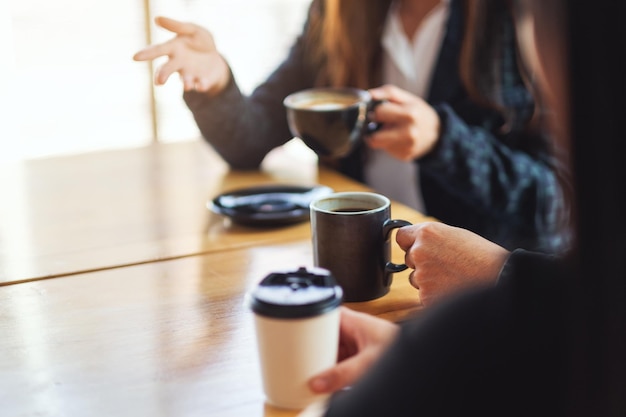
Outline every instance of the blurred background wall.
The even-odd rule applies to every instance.
[[[199,133],[182,99],[182,85],[176,75],[165,85],[153,89],[149,64],[132,61],[133,54],[147,44],[148,35],[155,44],[169,39],[171,35],[153,24],[151,17],[163,15],[200,24],[213,32],[218,47],[230,63],[242,89],[249,93],[283,59],[289,47],[302,28],[310,0],[108,0],[104,2],[93,0],[0,0],[0,161],[27,159],[108,149],[143,146],[155,141],[170,142],[198,139]]]

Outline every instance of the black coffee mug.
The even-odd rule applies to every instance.
[[[391,255],[390,235],[393,229],[410,225],[408,221],[390,219],[390,200],[383,195],[366,192],[340,192],[321,197],[313,201],[310,206],[311,225],[314,260],[315,266],[327,269],[332,273],[343,290],[345,302],[365,301],[381,297],[389,291],[393,273],[405,270],[407,266],[403,264],[395,264],[390,261]]]
[[[340,157],[348,154],[353,148],[355,144],[365,136],[379,128],[378,124],[368,119],[368,113],[382,101],[372,99],[370,93],[364,90],[349,88],[314,88],[293,93],[286,97],[283,102],[287,112],[288,125],[292,134],[300,139],[309,147],[320,156]]]

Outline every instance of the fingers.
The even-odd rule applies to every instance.
[[[414,244],[418,230],[423,227],[423,224],[428,222],[424,222],[422,223],[418,223],[414,225],[399,228],[396,234],[396,241],[402,250],[406,252]]]
[[[340,333],[342,338],[347,339],[345,338],[355,339],[357,335],[362,328],[373,327],[380,319],[372,316],[366,313],[356,311],[344,306],[342,306],[340,310],[341,319],[340,320]]]
[[[205,92],[209,90],[210,84],[209,80],[205,79],[198,79],[191,76],[181,76],[181,81],[182,79],[184,91],[192,91],[192,90],[200,92]]]
[[[340,335],[341,341],[352,345],[349,349],[352,354],[333,367],[315,376],[309,380],[309,386],[312,391],[319,393],[327,393],[339,390],[355,382],[371,365],[380,355],[385,347],[392,342],[398,331],[398,326],[385,320],[363,313],[357,312],[342,306],[341,314]]]
[[[414,148],[416,144],[415,129],[416,122],[410,108],[396,103],[386,102],[377,106],[369,117],[383,126],[369,135],[366,139],[367,143],[370,148],[383,150],[395,157],[401,160],[408,161],[414,159]]]
[[[179,72],[182,83],[183,81],[184,90],[187,91],[193,90],[204,91],[209,87],[209,81],[205,79],[199,80],[195,77],[191,75],[184,75],[182,69],[177,60],[171,59],[166,62],[155,71],[154,81],[156,85],[161,85],[165,84],[171,75],[175,72]]]
[[[355,379],[358,374],[358,358],[358,349],[355,345],[355,333],[358,333],[359,326],[364,326],[369,317],[363,313],[356,312],[346,307],[342,306],[340,310],[340,344],[351,345],[347,348],[347,353],[342,355],[340,351],[339,364],[313,377],[309,382],[310,389],[315,392],[320,393],[334,392],[344,387]]]
[[[374,99],[379,100],[384,100],[384,102],[375,107],[373,112],[376,117],[376,121],[383,123],[390,123],[394,124],[405,123],[409,123],[416,119],[415,114],[423,112],[425,108],[429,107],[427,103],[420,97],[392,85],[384,85],[384,86],[368,90]]]
[[[375,100],[389,100],[391,96],[395,94],[396,87],[392,85],[387,84],[376,88],[369,89],[368,91],[372,96]]]
[[[351,384],[359,378],[368,366],[363,363],[364,359],[362,355],[356,355],[339,363],[334,367],[315,376],[309,382],[309,386],[312,391],[316,393],[329,393],[337,391]]]
[[[160,16],[155,18],[155,23],[159,26],[165,29],[180,35],[192,35],[198,30],[198,26],[192,23],[187,22],[183,22],[169,18]]]
[[[159,57],[169,55],[171,54],[172,48],[169,41],[164,43],[160,44],[151,45],[145,48],[138,52],[133,56],[133,60],[138,61],[143,61],[152,60]]]
[[[386,100],[393,103],[402,103],[413,100],[418,97],[405,90],[399,88],[393,85],[388,84],[380,87],[375,88],[368,90],[374,99],[379,100]]]
[[[153,60],[154,59],[162,56],[171,55],[174,49],[174,44],[175,38],[160,44],[151,45],[136,53],[133,57],[134,60],[139,61]],[[156,17],[155,21],[157,25],[162,27],[179,35],[193,36],[197,32],[198,26],[192,23],[182,22],[172,19],[164,17]]]
[[[185,76],[187,75],[181,77],[183,81],[185,91],[189,91],[193,90],[201,92],[206,92],[211,88],[211,83],[208,79],[204,78],[198,78],[191,76]]]
[[[419,284],[416,278],[416,274],[414,270],[413,272],[410,273],[409,277],[409,281],[411,285],[415,288],[419,290],[420,288]]]
[[[194,89],[196,84],[195,81],[194,77],[189,75],[182,75],[181,73],[181,80],[183,83],[183,87],[185,91],[190,91]]]
[[[195,90],[203,92],[208,90],[210,86],[210,84],[209,80],[204,78],[199,78],[201,79],[197,79],[195,85]]]
[[[155,76],[155,84],[159,85],[163,85],[169,78],[173,73],[178,71],[180,68],[176,60],[170,59],[157,69]]]
[[[408,107],[403,104],[396,102],[387,101],[380,104],[372,111],[375,121],[385,124],[395,124],[408,123],[412,121],[412,116]]]
[[[399,161],[408,162],[412,161],[420,155],[414,150],[414,144],[411,138],[402,129],[386,129],[384,130],[380,130],[366,139],[367,146],[372,149],[384,151]]]
[[[192,69],[189,74],[190,69],[188,63],[186,66],[184,59],[172,55],[169,60],[159,67],[155,73],[155,84],[160,85],[165,83],[173,73],[178,72],[184,85],[184,89],[187,91],[195,89],[201,91],[208,89],[210,82],[206,78],[197,76],[200,73],[194,73]]]

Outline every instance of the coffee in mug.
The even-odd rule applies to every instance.
[[[295,271],[277,272],[269,274],[247,296],[248,304],[255,314],[255,327],[264,389],[268,403],[277,407],[291,409],[301,409],[318,400],[323,399],[324,395],[314,394],[308,387],[308,380],[320,372],[331,367],[336,363],[339,343],[339,309],[342,299],[342,290],[328,270],[317,268],[301,268]]]
[[[365,90],[350,88],[313,88],[294,93],[286,97],[283,102],[287,110],[288,125],[292,134],[300,139],[320,156],[340,157],[348,154],[353,148],[355,144],[365,136],[378,128],[377,124],[368,119],[368,113],[381,101],[373,100],[370,94]]]
[[[405,270],[407,265],[391,263],[391,249],[390,236],[393,229],[410,225],[408,221],[390,219],[390,200],[383,195],[367,192],[341,192],[324,196],[313,201],[310,205],[311,226],[314,260],[315,266],[327,269],[332,273],[344,292],[344,301],[351,302],[365,301],[381,297],[389,291],[393,273]]]

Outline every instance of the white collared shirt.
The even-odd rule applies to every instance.
[[[433,72],[444,35],[449,12],[449,0],[442,0],[424,19],[414,34],[413,39],[409,40],[402,26],[399,13],[398,0],[392,4],[387,17],[381,41],[384,53],[383,62],[383,83],[391,84],[423,98],[427,96]],[[403,162],[393,157],[384,151],[370,149],[366,164],[364,168],[365,182],[374,189],[392,199],[424,212],[425,208],[420,189],[417,164],[413,162]]]

